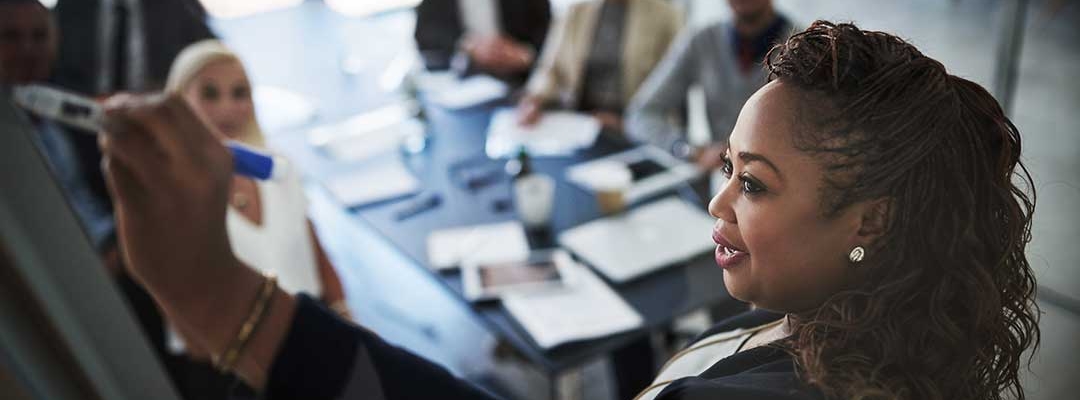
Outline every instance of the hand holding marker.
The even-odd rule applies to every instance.
[[[102,131],[103,113],[102,107],[94,100],[72,93],[40,85],[27,85],[14,88],[13,97],[15,104],[38,116],[56,121],[91,132],[97,133]],[[272,180],[283,176],[287,168],[283,158],[265,154],[233,141],[229,141],[225,144],[233,154],[235,173],[247,177],[262,180]]]

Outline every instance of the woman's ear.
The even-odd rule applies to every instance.
[[[860,243],[871,244],[885,234],[891,221],[891,201],[887,198],[881,198],[868,201],[863,206],[860,224],[856,236]]]

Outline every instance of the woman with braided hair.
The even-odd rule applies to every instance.
[[[719,324],[665,364],[652,385],[638,399],[984,399],[1025,398],[1018,376],[1024,350],[1037,345],[1039,336],[1034,276],[1025,255],[1034,203],[1030,177],[1020,160],[1020,134],[991,95],[977,84],[949,74],[943,65],[891,34],[861,30],[853,25],[819,21],[773,49],[766,60],[770,81],[747,102],[730,137],[724,168],[729,178],[709,206],[715,225],[716,256],[729,294],[754,305],[756,310]],[[372,333],[342,321],[309,297],[288,295],[230,254],[221,213],[229,177],[229,155],[177,98],[117,98],[111,102],[104,151],[110,156],[107,172],[116,195],[128,265],[172,317],[189,328],[225,369],[231,369],[270,398],[491,398],[487,393],[456,379],[440,367],[390,345]],[[157,153],[153,159],[139,156],[149,147]],[[172,230],[154,229],[167,222]]]

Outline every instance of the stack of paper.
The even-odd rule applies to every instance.
[[[593,221],[564,232],[558,236],[558,243],[574,253],[613,281],[624,282],[648,273],[689,259],[716,248],[710,233],[715,220],[703,211],[674,196],[648,204],[624,214]]]
[[[311,100],[300,94],[283,88],[273,86],[259,85],[254,88],[252,93],[256,110],[256,116],[261,127],[266,133],[277,133],[303,125],[313,120],[318,110]]]
[[[501,302],[540,347],[547,349],[569,342],[602,337],[641,327],[644,321],[641,315],[627,303],[604,282],[586,268],[576,263],[566,270],[572,271],[573,286],[564,290],[545,291],[541,292],[504,294]]]
[[[354,207],[404,196],[417,193],[420,188],[420,183],[396,155],[370,164],[366,164],[363,169],[329,178],[325,183],[326,187],[341,204],[347,207]]]
[[[546,112],[535,125],[526,127],[519,124],[515,109],[504,108],[495,112],[489,125],[485,150],[488,157],[495,159],[511,156],[524,146],[532,156],[564,156],[571,155],[577,150],[591,147],[595,142],[601,130],[599,122],[589,115],[570,112]]]
[[[476,75],[465,78],[459,78],[456,73],[444,73],[442,74],[428,74],[424,76],[418,77],[418,83],[427,100],[432,103],[451,110],[465,109],[504,98],[509,94],[510,90],[507,84],[495,78],[485,75]]]
[[[340,161],[361,161],[391,152],[396,152],[404,140],[411,135],[423,134],[425,127],[422,122],[414,118],[418,110],[416,102],[406,102],[393,104],[363,113],[335,123],[312,128],[307,134],[311,145]]]
[[[457,267],[466,261],[478,262],[518,261],[527,259],[530,253],[528,242],[523,225],[516,220],[502,223],[461,227],[436,231],[430,234],[427,243],[429,265],[434,269],[447,269]]]

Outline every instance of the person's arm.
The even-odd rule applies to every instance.
[[[120,244],[129,274],[150,292],[169,320],[191,335],[190,339],[217,358],[234,346],[246,321],[258,321],[231,370],[257,390],[269,389],[270,398],[368,398],[369,393],[348,391],[377,388],[390,399],[411,397],[420,385],[446,391],[439,398],[486,398],[481,392],[429,362],[388,345],[366,331],[345,322],[305,297],[295,298],[273,285],[265,313],[254,312],[268,279],[240,262],[232,252],[224,222],[228,189],[233,172],[231,154],[180,96],[115,96],[106,103],[105,134],[100,136],[107,185],[115,201]]]
[[[689,89],[696,79],[695,33],[690,29],[684,29],[683,33],[674,40],[667,53],[636,93],[627,109],[624,125],[628,137],[637,142],[652,144],[669,151],[681,140],[685,140],[686,133],[684,127],[673,124],[670,120],[675,112],[682,109]]]
[[[322,301],[342,317],[346,319],[352,318],[347,306],[345,292],[340,278],[325,251],[311,222],[308,220],[308,230],[315,255],[319,277],[322,289]]]
[[[579,10],[579,6],[574,6],[566,15],[556,21],[555,25],[549,32],[549,36],[545,41],[545,45],[541,52],[535,68],[526,85],[526,94],[524,99],[540,107],[546,106],[555,101],[559,91],[564,84],[565,78],[559,68],[559,64],[562,58],[572,55],[568,50],[569,32],[572,22],[570,21],[574,12]]]
[[[491,395],[455,377],[440,366],[387,343],[373,333],[343,321],[314,299],[301,294],[297,299],[297,308],[294,321],[277,355],[277,359],[271,369],[264,393],[267,399],[320,398],[388,400],[393,399],[494,399]]]

